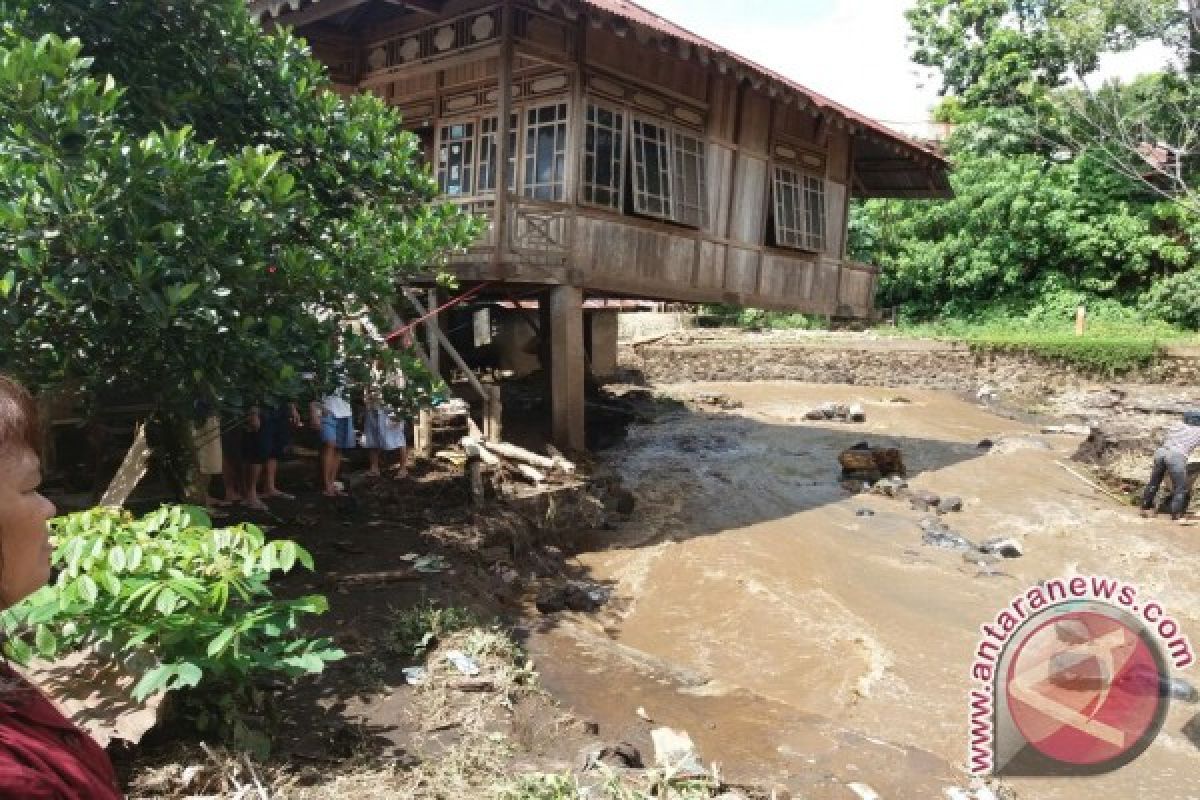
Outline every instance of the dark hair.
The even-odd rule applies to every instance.
[[[14,449],[25,446],[40,456],[41,446],[39,415],[35,400],[26,388],[7,375],[0,374],[0,457],[10,454]]]

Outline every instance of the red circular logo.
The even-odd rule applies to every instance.
[[[1028,744],[1045,756],[1063,764],[1091,766],[1126,760],[1141,753],[1157,733],[1165,711],[1166,699],[1161,690],[1165,677],[1160,656],[1139,627],[1101,610],[1081,610],[1061,613],[1037,626],[1023,639],[1009,664],[1006,691],[1011,718]]]

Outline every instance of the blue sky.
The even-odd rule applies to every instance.
[[[910,61],[907,41],[908,29],[903,14],[916,0],[643,0],[639,3],[712,40],[777,71],[853,109],[903,129],[918,128],[928,117],[930,108],[937,100],[938,79]],[[1102,73],[1126,77],[1155,68],[1165,57],[1160,51],[1148,49],[1108,59]]]

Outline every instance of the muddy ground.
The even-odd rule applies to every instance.
[[[849,784],[866,784],[885,799],[940,798],[947,787],[965,786],[968,675],[980,628],[1015,596],[1041,580],[1079,573],[1125,578],[1162,603],[1196,642],[1200,637],[1200,529],[1145,519],[1062,467],[1109,479],[1111,489],[1133,488],[1154,437],[1179,405],[1200,400],[1186,389],[1090,382],[981,403],[974,392],[759,381],[651,385],[660,400],[637,399],[628,430],[589,467],[604,486],[615,473],[636,498],[635,511],[549,531],[498,506],[472,509],[458,468],[420,463],[409,480],[361,484],[355,508],[337,507],[307,492],[260,521],[312,548],[322,575],[292,578],[283,591],[328,591],[333,610],[320,624],[351,656],[328,672],[280,695],[286,721],[275,760],[305,774],[302,782],[324,796],[410,796],[403,776],[450,753],[466,739],[461,725],[434,725],[401,670],[417,662],[391,648],[398,613],[421,603],[465,607],[496,623],[525,649],[544,692],[522,693],[510,708],[496,708],[484,728],[506,744],[481,771],[490,774],[576,770],[589,750],[628,741],[650,758],[650,731],[661,724],[689,732],[706,762],[717,762],[731,783],[788,789],[794,798],[856,798]],[[1177,701],[1151,750],[1119,772],[1101,777],[1010,781],[1003,786],[1018,798],[1200,798],[1200,707]],[[965,508],[946,520],[974,541],[1006,535],[1020,541],[1026,555],[983,570],[956,552],[922,545],[921,513],[899,499],[848,492],[840,483],[837,453],[862,441],[903,451],[913,488],[961,496]],[[612,597],[598,612],[539,613],[539,593],[568,579],[584,580]],[[402,569],[409,554],[442,556],[445,568],[398,581],[341,587],[327,576]],[[143,780],[158,763],[180,761],[179,743],[151,740],[125,766]],[[829,401],[864,405],[865,424],[804,420],[805,411]],[[1082,435],[1042,434],[1044,424],[1091,423],[1109,432],[1104,448]],[[360,769],[375,782],[376,795],[339,787]],[[420,796],[488,797],[487,780],[469,790]],[[309,467],[303,465],[284,488],[307,489]]]

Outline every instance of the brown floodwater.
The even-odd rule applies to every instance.
[[[695,406],[631,430],[628,442],[605,456],[639,498],[638,510],[620,531],[598,535],[579,557],[592,579],[612,585],[614,601],[599,615],[565,615],[529,642],[546,685],[582,716],[598,722],[605,739],[628,739],[648,749],[648,729],[663,724],[690,732],[704,758],[735,779],[778,782],[806,798],[855,798],[847,784],[866,783],[884,798],[940,798],[950,786],[966,786],[967,696],[979,626],[1037,581],[1073,574],[1101,574],[1127,580],[1162,603],[1194,640],[1200,642],[1200,529],[1141,519],[1059,467],[1078,447],[1078,437],[1049,436],[945,392],[758,382],[655,387],[682,400],[717,391],[745,404],[728,413]],[[837,453],[861,441],[903,450],[912,486],[963,497],[965,510],[944,519],[974,542],[1001,535],[1020,540],[1027,553],[987,574],[955,552],[921,545],[920,514],[898,499],[846,493],[838,484]],[[1200,750],[1182,731],[1200,707],[1174,702],[1162,734],[1142,757],[1116,773],[1097,777],[1006,781],[1019,798],[1200,798]],[[865,424],[804,421],[803,412],[825,401],[863,403],[868,416]],[[985,437],[998,443],[990,452],[976,446]]]

